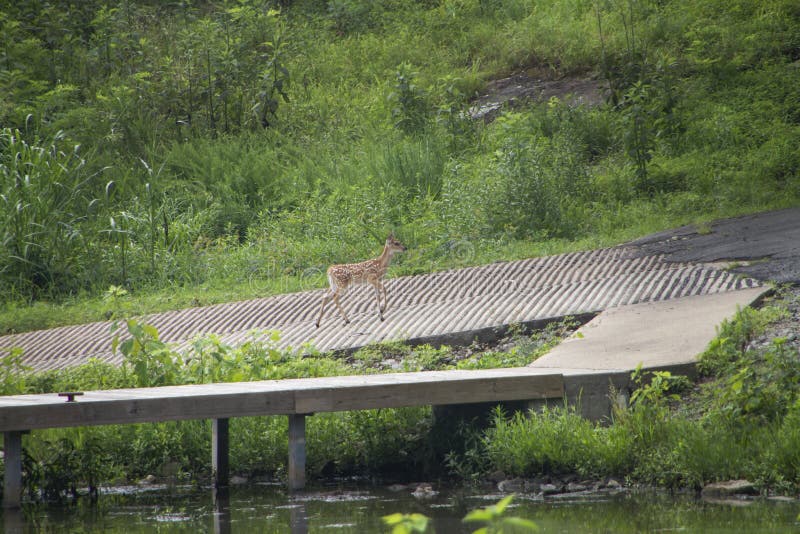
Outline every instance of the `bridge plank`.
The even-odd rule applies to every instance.
[[[217,419],[246,416],[283,415],[396,407],[452,404],[550,398],[561,398],[564,393],[563,376],[557,371],[528,368],[512,368],[474,371],[441,371],[313,378],[95,391],[87,391],[73,402],[68,402],[55,394],[0,397],[0,431],[11,431],[65,427],[197,419]]]

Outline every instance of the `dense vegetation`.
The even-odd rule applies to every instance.
[[[398,268],[405,273],[610,243],[675,224],[796,203],[800,197],[800,66],[800,8],[794,0],[467,0],[193,1],[189,2],[26,0],[0,6],[0,295],[0,333],[324,285],[319,272],[327,263],[372,256],[390,228],[412,249]],[[488,81],[517,71],[544,78],[597,77],[608,86],[605,105],[571,107],[557,99],[505,112],[491,124],[470,120],[466,114],[472,98]]]

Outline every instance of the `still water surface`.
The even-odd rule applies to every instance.
[[[26,506],[21,513],[4,512],[3,524],[7,533],[49,532],[160,533],[318,533],[387,533],[380,517],[396,512],[419,512],[431,517],[435,534],[466,533],[477,528],[462,524],[461,519],[469,510],[493,504],[504,496],[497,494],[479,494],[462,491],[446,491],[428,499],[419,500],[406,491],[393,492],[383,488],[333,487],[318,488],[290,496],[279,486],[234,487],[226,495],[215,495],[213,491],[188,488],[164,488],[138,492],[106,491],[94,505],[86,501],[72,506]],[[800,502],[759,501],[712,503],[691,498],[649,493],[644,494],[620,493],[543,500],[528,496],[516,497],[511,514],[534,520],[544,533],[631,533],[648,532],[769,533],[800,532]]]

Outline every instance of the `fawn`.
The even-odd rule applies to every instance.
[[[326,304],[330,300],[334,301],[346,324],[350,322],[339,301],[339,297],[353,284],[369,283],[375,289],[376,301],[381,321],[385,320],[383,314],[387,305],[387,294],[386,289],[382,282],[394,254],[405,251],[406,247],[391,234],[387,237],[382,254],[376,258],[357,263],[332,265],[328,268],[327,273],[330,288],[323,297],[320,308],[319,316],[316,322],[316,327],[319,328]],[[383,295],[383,306],[381,306],[380,297],[381,291]]]

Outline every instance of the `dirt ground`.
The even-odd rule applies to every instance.
[[[478,97],[470,110],[470,114],[473,119],[481,119],[489,123],[498,116],[503,109],[513,108],[532,101],[541,102],[547,102],[550,98],[556,97],[572,106],[582,105],[595,106],[604,102],[604,94],[606,85],[602,80],[591,77],[567,77],[555,80],[550,80],[536,77],[523,73],[519,73],[509,77],[492,81],[488,83],[484,94]]]

